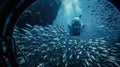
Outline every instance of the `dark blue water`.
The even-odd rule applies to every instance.
[[[99,0],[101,1],[95,0],[91,0],[93,1],[87,0],[65,0],[61,1],[61,2],[56,0],[55,2],[49,1],[49,5],[54,5],[51,7],[55,7],[54,3],[56,4],[60,4],[56,9],[58,9],[54,15],[56,15],[54,19],[47,16],[49,15],[45,14],[44,14],[54,9],[50,9],[50,7],[49,6],[48,10],[44,10],[45,9],[47,8],[46,6],[41,7],[36,10],[35,7],[42,2],[43,1],[39,0],[35,2],[35,3],[25,10],[18,20],[17,22],[25,22],[24,28],[19,26],[20,25],[16,25],[13,36],[15,37],[16,41],[16,45],[19,47],[17,51],[18,57],[18,63],[19,63],[21,67],[27,67],[25,66],[32,67],[120,67],[120,59],[119,61],[120,55],[120,50],[119,52],[120,44],[120,12],[110,3],[106,0]],[[71,36],[69,30],[68,26],[72,24],[73,21],[76,16],[80,16],[82,17],[78,20],[80,21],[82,25],[85,25],[84,30],[79,32],[81,32],[79,36]],[[46,21],[44,20],[52,20],[52,22]],[[52,12],[49,16],[53,17]],[[43,3],[42,3],[42,5],[47,5]],[[26,21],[22,19],[24,19],[25,17]],[[40,10],[38,9],[44,9]],[[35,24],[32,23],[37,23]],[[80,30],[75,30],[78,31]]]

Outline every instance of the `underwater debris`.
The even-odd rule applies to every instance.
[[[118,48],[117,49],[118,45],[120,48],[120,44],[118,43],[115,44],[115,46],[106,41],[104,37],[92,39],[86,40],[82,40],[78,37],[70,36],[69,37],[67,33],[64,29],[60,29],[62,28],[62,26],[58,27],[60,26],[54,27],[56,26],[49,25],[46,27],[44,27],[36,25],[35,26],[31,26],[33,27],[32,29],[28,31],[27,29],[22,29],[26,32],[24,34],[19,32],[19,34],[18,31],[20,30],[16,29],[15,29],[14,33],[13,33],[16,40],[16,43],[25,54],[25,57],[26,55],[28,61],[27,62],[29,67],[75,67],[73,66],[78,67],[82,66],[87,67],[103,67],[108,66],[113,64],[114,65],[118,67],[120,67],[119,63],[120,63],[119,59],[115,59],[118,58],[120,58],[120,52]],[[20,53],[18,53],[19,55],[18,62],[19,60],[20,65],[24,67],[24,65],[26,62],[23,61],[23,59],[20,60]],[[29,26],[32,27],[28,24],[27,23],[27,27],[29,30]],[[16,34],[17,32],[18,34]]]

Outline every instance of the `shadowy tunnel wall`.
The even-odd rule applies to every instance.
[[[58,1],[54,0],[39,0],[34,3],[24,11],[18,19],[17,24],[18,27],[23,28],[25,27],[25,23],[31,24],[32,25],[36,25],[34,24],[45,26],[49,24],[52,24],[54,19],[56,18],[57,14],[57,13],[62,2],[61,0],[56,0]]]

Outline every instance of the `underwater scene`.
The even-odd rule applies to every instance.
[[[107,0],[37,0],[24,11],[18,19],[17,22],[16,26],[14,28],[13,37],[15,38],[17,57],[17,62],[19,63],[20,67],[120,67],[120,12]]]

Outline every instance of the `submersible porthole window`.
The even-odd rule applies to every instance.
[[[120,67],[120,59],[119,61],[120,55],[120,49],[119,51],[120,45],[119,41],[120,35],[120,12],[110,3],[106,0],[55,0],[38,0],[24,11],[22,15],[18,18],[17,24],[14,29],[13,35],[16,41],[16,45],[18,46],[17,53],[17,60],[21,67],[27,67],[25,66],[32,67],[112,67]],[[80,33],[79,35],[75,36],[76,35],[71,35],[71,33]],[[81,26],[84,25],[84,28]]]

